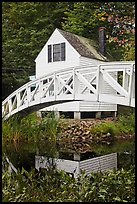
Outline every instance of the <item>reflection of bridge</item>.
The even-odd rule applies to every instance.
[[[92,101],[107,102],[115,104],[119,104],[128,106],[135,107],[135,62],[108,62],[98,65],[99,66],[79,67],[69,68],[62,71],[55,72],[37,79],[29,82],[24,85],[15,91],[4,100],[2,104],[2,117],[6,119],[12,115],[18,112],[26,110],[27,111],[35,111],[48,106],[61,103],[72,101],[79,101],[83,100],[88,101]],[[104,83],[107,83],[111,87],[112,91],[111,93],[105,93],[103,90]],[[115,79],[118,78],[119,80]]]

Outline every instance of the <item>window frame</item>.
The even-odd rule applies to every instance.
[[[61,44],[59,43],[57,44],[53,44],[53,62],[60,61],[61,61]]]
[[[48,63],[52,62],[52,45],[48,45]]]
[[[64,41],[63,43],[51,44],[48,45],[48,63],[55,62],[65,61],[66,59],[66,44]]]

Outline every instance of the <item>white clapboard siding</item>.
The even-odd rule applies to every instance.
[[[84,57],[80,57],[80,66],[89,66],[102,64],[105,62],[101,61],[92,59]],[[113,87],[109,86],[107,82],[104,82],[102,85],[102,93],[110,93],[114,94],[115,92],[115,90],[111,88]],[[115,79],[117,78],[116,72],[115,74],[114,72],[109,74]],[[91,78],[91,74],[90,77],[88,74],[87,76],[87,80],[90,80]]]
[[[102,63],[102,64],[105,63],[97,60],[95,60],[88,58],[84,57],[80,57],[80,66],[87,66],[98,65]],[[106,94],[108,93],[115,94],[116,92],[105,80],[101,85],[102,89],[102,93]],[[114,74],[114,72],[109,74],[115,79],[117,78],[117,76],[116,72]],[[89,82],[90,80],[91,79],[93,75],[92,76],[90,75],[86,75],[85,79],[86,78]],[[81,88],[84,88],[84,86],[82,83],[80,84]],[[85,93],[89,93],[89,89],[86,89]],[[95,81],[91,84],[95,84],[96,82],[96,80],[93,80]],[[113,105],[112,107],[111,111],[113,109]]]
[[[117,105],[115,104],[99,102],[95,102],[83,101],[78,102],[76,101],[77,102],[72,102],[61,104],[50,106],[45,109],[49,111],[53,110],[58,111],[56,110],[61,111],[63,111],[68,112],[68,111],[72,112],[74,111],[89,112],[106,111],[117,111]],[[45,110],[44,108],[43,110]]]
[[[91,110],[94,111],[117,111],[117,106],[116,104],[112,104],[100,102],[91,102],[83,101],[78,103],[81,105],[79,105],[81,113],[82,112],[91,111]]]
[[[102,171],[102,172],[106,170],[113,169],[113,168],[117,169],[117,153],[114,153],[110,154],[94,158],[85,160],[84,161],[80,161],[80,170],[86,171],[85,172],[87,175],[91,173],[93,170],[93,172],[97,172]]]
[[[87,66],[87,67],[95,65],[99,64],[98,63],[98,61],[96,60],[84,57],[81,56],[80,58],[80,62],[79,63],[81,64],[78,64],[82,67],[83,66]],[[95,75],[93,74],[88,75],[90,74],[86,75],[85,74],[85,78],[89,81],[90,81],[90,79]],[[81,82],[80,85],[81,89],[85,87]],[[85,89],[87,90],[83,93],[86,93],[84,94],[89,93],[89,89]]]
[[[89,58],[81,56],[80,55],[79,64],[81,66],[86,66],[93,65],[97,65],[105,62],[94,59]]]
[[[116,94],[116,92],[105,80],[104,83],[102,85],[102,93],[107,93]],[[113,72],[109,73],[114,79],[117,79],[117,75],[116,72],[111,73]]]
[[[114,94],[117,92],[105,81],[103,81],[102,85],[101,83],[102,93],[109,93]],[[94,75],[89,74],[91,75],[86,75],[85,79],[86,78],[89,82],[90,80]],[[115,73],[110,73],[110,74],[115,80],[117,77]],[[96,78],[93,82],[93,84],[96,84]]]
[[[35,167],[38,171],[40,167],[41,168],[46,168],[53,164],[56,165],[57,169],[60,170],[64,170],[64,171],[75,175],[73,176],[76,177],[80,174],[81,171],[86,171],[84,172],[88,175],[92,172],[98,172],[103,171],[101,172],[111,169],[117,169],[117,153],[112,153],[107,155],[106,155],[82,161],[75,161],[63,159],[54,159],[50,158],[48,161],[47,158],[42,156],[35,156]]]

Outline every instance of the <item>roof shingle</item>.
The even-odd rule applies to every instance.
[[[58,30],[63,36],[75,49],[81,56],[90,58],[99,60],[104,61],[110,61],[107,58],[97,51],[98,50],[98,46],[95,43],[95,42],[90,39],[80,36],[74,34],[69,32],[64,31],[60,29],[58,29]]]

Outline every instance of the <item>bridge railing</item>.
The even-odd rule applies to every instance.
[[[20,111],[34,106],[41,105],[45,104],[45,106],[53,105],[55,103],[62,103],[66,101],[80,100],[91,101],[110,102],[108,103],[118,104],[135,107],[135,62],[106,62],[108,63],[103,63],[97,66],[92,66],[74,67],[66,69],[61,71],[55,72],[29,82],[21,87],[15,91],[5,99],[2,103],[2,115],[5,119],[16,113]]]

